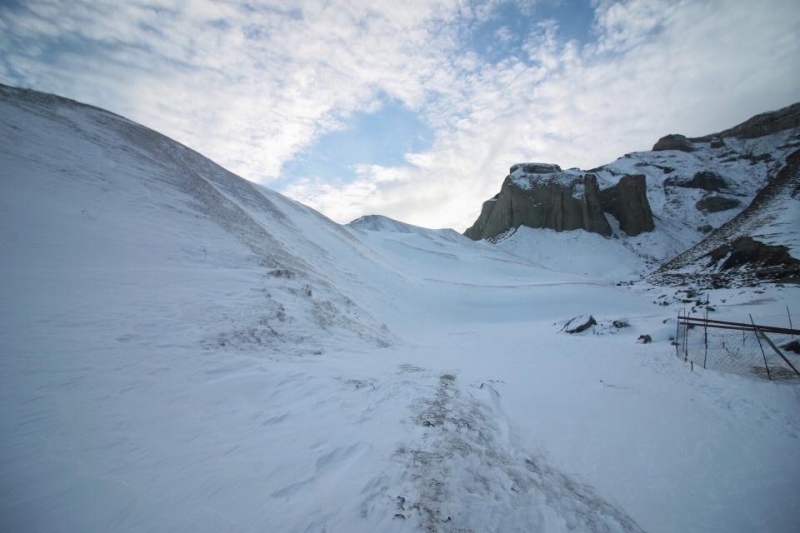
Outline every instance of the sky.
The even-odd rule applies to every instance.
[[[650,149],[658,138],[669,133],[702,135],[726,129],[754,115],[800,101],[800,4],[795,0],[582,0],[334,0],[312,1],[264,0],[0,0],[0,79],[2,83],[51,92],[113,111],[180,141],[241,176],[295,198],[343,224],[365,214],[379,214],[424,227],[466,229],[478,215],[483,201],[496,194],[512,163],[536,161],[589,169],[612,161],[626,153]]]

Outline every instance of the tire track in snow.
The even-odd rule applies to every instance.
[[[406,465],[402,495],[397,495],[395,519],[415,521],[422,530],[432,533],[507,531],[546,531],[641,532],[640,526],[622,510],[606,500],[591,487],[549,465],[544,459],[516,448],[512,442],[510,425],[500,403],[500,395],[490,382],[460,389],[455,374],[441,374],[432,397],[420,400],[412,406],[414,422],[423,429],[422,438],[399,449],[396,454]]]

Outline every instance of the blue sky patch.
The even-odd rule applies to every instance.
[[[345,120],[345,128],[324,134],[315,143],[283,166],[280,180],[270,184],[278,189],[282,181],[291,182],[298,178],[332,177],[338,182],[347,182],[355,178],[354,166],[361,164],[373,164],[393,167],[406,165],[405,154],[425,150],[431,146],[433,139],[433,132],[421,119],[419,115],[396,100],[387,100],[378,111],[371,113],[355,113]]]
[[[493,11],[489,19],[466,29],[465,38],[467,47],[479,54],[484,60],[496,63],[512,56],[524,57],[520,53],[521,47],[525,41],[535,30],[536,25],[546,20],[555,20],[558,25],[558,34],[561,40],[575,40],[583,44],[591,39],[591,29],[595,13],[588,0],[545,0],[533,7],[533,13],[524,13],[517,3],[511,1],[500,4]]]
[[[553,0],[542,2],[536,6],[536,18],[541,19],[552,19],[557,21],[559,37],[566,40],[575,40],[583,44],[593,39],[591,31],[595,13],[588,0]]]

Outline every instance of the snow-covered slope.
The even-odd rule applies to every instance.
[[[585,276],[589,279],[610,281],[634,279],[648,273],[648,264],[634,248],[638,242],[648,242],[647,237],[633,238],[633,247],[620,238],[610,240],[598,234],[579,230],[575,231],[559,232],[548,229],[534,229],[522,226],[497,241],[498,247],[509,252],[561,272],[567,272]]]
[[[676,309],[651,303],[657,295],[546,268],[487,242],[473,242],[449,230],[428,230],[377,218],[343,227],[282,196],[242,180],[185,147],[116,115],[51,96],[3,87],[0,91],[0,474],[0,531],[273,531],[278,532],[391,531],[794,531],[800,520],[794,501],[800,477],[797,442],[800,426],[795,388],[711,373],[690,373],[668,343]],[[767,305],[731,295],[726,313],[782,309],[795,294],[774,290]],[[559,332],[565,319],[591,312],[600,324],[592,331],[570,336]],[[654,336],[652,345],[634,343],[642,332]],[[616,330],[609,323],[622,317],[632,326]]]
[[[726,138],[723,144],[715,147],[711,142],[693,144],[697,150],[690,152],[673,150],[630,153],[610,164],[595,170],[600,176],[611,182],[625,174],[645,174],[647,181],[647,193],[656,221],[656,230],[649,240],[657,245],[644,250],[646,254],[655,258],[660,263],[672,258],[698,242],[712,229],[719,227],[745,209],[760,190],[785,164],[786,157],[800,146],[800,132],[795,128],[767,136],[753,139]],[[689,182],[699,173],[711,173],[723,179],[725,183],[717,192],[697,187],[677,185]],[[698,208],[697,203],[708,197],[724,198],[740,202],[737,206],[718,212],[711,212]]]
[[[587,171],[596,174],[601,188],[607,188],[617,183],[625,175],[642,174],[646,177],[647,195],[655,221],[655,231],[632,237],[619,230],[618,224],[611,214],[605,214],[614,229],[613,239],[598,240],[586,235],[552,236],[549,230],[524,231],[516,235],[512,231],[496,240],[500,246],[551,268],[566,268],[577,273],[591,271],[591,275],[620,280],[619,276],[636,277],[650,272],[700,242],[711,232],[737,216],[752,202],[756,195],[785,165],[787,156],[800,147],[800,129],[795,127],[754,138],[725,137],[721,139],[710,136],[685,142],[693,151],[668,150],[630,153],[609,164]],[[592,253],[607,257],[618,255],[622,264],[617,267],[600,267],[606,264],[602,259],[591,269],[570,267],[560,257],[583,255],[588,246]],[[540,245],[542,241],[560,243],[559,253],[544,254]],[[792,244],[796,239],[780,229],[776,234],[780,244]],[[795,219],[791,208],[787,219],[781,223],[781,228],[789,228]],[[563,176],[580,176],[584,171],[570,168]],[[758,228],[753,227],[751,232],[760,234]],[[764,232],[773,231],[765,226]]]
[[[659,281],[684,284],[695,278],[712,277],[715,285],[726,285],[733,281],[750,283],[757,278],[789,279],[796,276],[796,268],[790,269],[787,264],[800,257],[800,149],[787,157],[784,165],[765,187],[761,189],[748,207],[700,242],[661,267],[650,279]],[[724,250],[742,239],[754,239],[753,245],[763,248],[760,253],[755,249],[748,252],[738,262],[743,262],[738,268],[722,270],[725,263]],[[776,251],[784,250],[791,256],[780,260],[775,257],[765,257],[763,245],[777,247]]]
[[[6,136],[0,149],[4,161],[2,226],[7,229],[2,266],[25,277],[37,271],[48,277],[55,271],[68,278],[63,282],[95,282],[107,276],[148,282],[148,288],[182,286],[185,268],[192,271],[198,283],[230,275],[253,283],[241,296],[262,304],[260,316],[206,317],[208,342],[245,343],[285,343],[305,337],[318,339],[329,335],[310,335],[307,324],[296,324],[287,319],[300,313],[321,333],[345,331],[382,343],[384,336],[367,312],[352,303],[331,280],[356,279],[358,273],[373,267],[369,252],[345,230],[319,214],[280,195],[239,178],[192,151],[160,135],[107,112],[39,94],[4,88],[2,124]],[[337,260],[331,252],[340,251],[353,259],[347,264]],[[217,295],[221,313],[227,298]],[[235,322],[237,330],[231,331],[226,323]],[[174,297],[168,289],[163,297]],[[205,287],[212,292],[220,287]]]

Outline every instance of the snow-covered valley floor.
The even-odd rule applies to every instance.
[[[344,335],[317,349],[271,347],[258,343],[234,348],[207,343],[208,331],[229,328],[231,334],[260,311],[259,270],[199,271],[134,271],[120,284],[121,271],[5,271],[3,326],[2,345],[3,531],[416,531],[581,531],[792,531],[800,519],[794,499],[800,481],[798,387],[702,371],[689,372],[664,337],[647,346],[634,343],[640,332],[655,332],[672,312],[625,288],[543,278],[449,283],[444,269],[429,273],[439,281],[404,280],[408,301],[398,302],[387,324],[399,339],[392,347],[373,347]],[[590,309],[601,322],[623,317],[633,324],[615,334],[567,336],[557,322]]]
[[[487,243],[472,242],[451,231],[433,231],[404,226],[342,227],[271,191],[245,183],[177,144],[105,112],[7,95],[2,107],[0,244],[0,531],[373,532],[647,531],[792,532],[800,530],[800,394],[797,386],[688,368],[668,342],[680,304],[666,288],[615,285],[614,279],[557,272]],[[719,318],[771,316],[797,306],[797,286],[711,293]],[[559,331],[567,318],[590,313],[600,322],[596,328],[573,336]],[[615,319],[628,320],[630,328],[611,328]],[[653,344],[637,344],[640,334],[651,334]],[[670,305],[654,304],[663,293]]]

